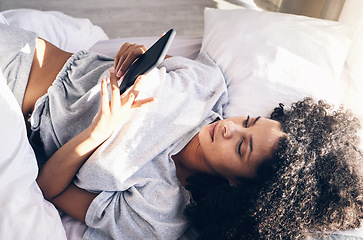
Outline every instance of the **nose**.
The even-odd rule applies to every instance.
[[[241,130],[239,126],[237,126],[234,122],[227,120],[224,125],[223,128],[224,128],[223,135],[224,138],[228,139],[233,137],[235,133],[240,132]]]

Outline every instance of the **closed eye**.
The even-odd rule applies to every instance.
[[[241,140],[238,146],[238,153],[241,157],[242,156],[241,149],[242,145],[244,141],[244,139],[241,139]]]

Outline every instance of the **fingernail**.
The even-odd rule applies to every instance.
[[[118,71],[116,75],[117,77],[121,77],[122,75],[121,69],[120,71]]]
[[[111,73],[115,73],[115,68],[113,66],[110,70]]]
[[[110,84],[111,83],[110,78],[109,79],[106,75],[105,79],[105,83],[108,84]]]

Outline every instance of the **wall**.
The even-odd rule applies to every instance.
[[[255,3],[260,7],[266,10],[271,11],[275,11],[285,13],[290,13],[299,15],[303,15],[307,16],[332,20],[338,20],[343,7],[346,0],[255,0]]]

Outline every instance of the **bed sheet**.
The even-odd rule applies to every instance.
[[[155,42],[158,40],[158,37],[135,37],[133,38],[123,38],[106,40],[98,42],[90,48],[90,50],[99,53],[104,54],[113,58],[114,58],[122,44],[126,42],[135,43],[142,45],[144,45],[148,48]],[[173,41],[169,50],[167,54],[173,56],[180,56],[192,59],[196,58],[200,50],[202,43],[202,37],[195,36],[193,37],[176,36]]]
[[[26,129],[23,115],[19,106],[18,102],[7,84],[7,79],[8,75],[3,73],[0,67],[0,130],[1,134],[0,143],[0,210],[0,239],[34,239],[45,240],[49,239],[60,240],[66,240],[66,235],[61,220],[57,211],[53,204],[44,199],[42,192],[35,180],[37,176],[38,170],[35,154],[28,141],[26,134]]]
[[[109,39],[107,35],[102,28],[93,24],[88,18],[74,18],[58,11],[43,11],[32,9],[17,9],[13,10],[7,10],[0,13],[6,21],[10,24],[24,29],[30,31],[36,32],[38,36],[50,42],[60,48],[68,52],[75,52],[88,49],[96,43],[100,41]]]

